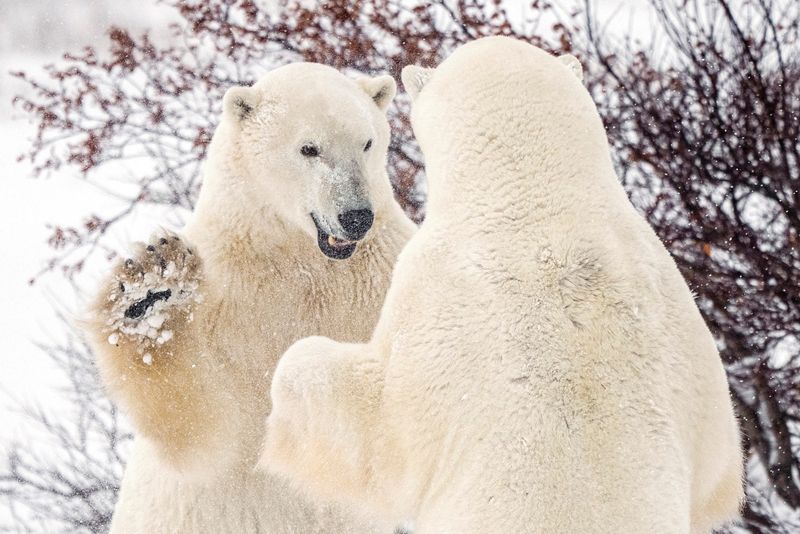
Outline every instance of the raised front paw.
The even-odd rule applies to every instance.
[[[194,250],[177,235],[164,233],[153,238],[148,246],[141,244],[133,257],[124,260],[117,268],[113,276],[113,283],[106,301],[108,336],[109,343],[116,345],[123,336],[136,343],[139,351],[143,352],[152,345],[163,345],[173,337],[173,331],[167,327],[171,319],[180,318],[189,322],[192,318],[192,308],[195,303],[202,301],[202,296],[198,290],[201,276],[201,263]]]
[[[362,345],[339,343],[324,337],[312,337],[298,340],[281,358],[273,376],[271,387],[272,408],[267,420],[265,437],[259,462],[260,468],[281,476],[288,476],[325,500],[341,500],[344,495],[349,498],[359,493],[370,476],[371,452],[374,442],[371,432],[378,426],[377,411],[379,405],[382,368],[364,357]]]

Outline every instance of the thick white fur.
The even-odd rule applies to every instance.
[[[296,533],[365,532],[366,527],[347,522],[335,511],[318,509],[279,480],[253,471],[270,406],[268,392],[271,375],[279,355],[297,338],[319,333],[353,341],[367,340],[377,320],[397,254],[415,229],[394,200],[385,168],[390,132],[384,113],[396,90],[390,76],[354,81],[326,66],[305,63],[286,66],[266,74],[254,87],[230,89],[224,101],[224,113],[209,150],[199,202],[183,234],[202,261],[201,302],[169,324],[176,335],[162,347],[155,347],[148,365],[125,339],[112,346],[107,340],[108,297],[119,284],[119,274],[111,277],[94,305],[89,328],[103,377],[108,389],[134,421],[137,436],[114,514],[113,533]],[[348,261],[327,259],[317,246],[317,232],[309,213],[318,213],[331,231],[336,231],[336,212],[349,202],[368,202],[375,213],[375,223]],[[320,158],[302,156],[301,145],[312,141],[323,149]],[[374,140],[370,151],[363,151],[367,139]]]
[[[716,346],[677,267],[655,234],[630,204],[614,172],[602,123],[573,63],[509,38],[486,38],[463,46],[431,73],[413,68],[404,72],[404,85],[416,84],[412,124],[423,151],[430,184],[427,219],[401,255],[373,338],[366,344],[339,343],[319,336],[298,341],[281,358],[271,387],[273,403],[261,465],[326,498],[361,504],[397,521],[413,517],[417,534],[600,533],[700,533],[736,516],[742,493],[739,435]]]

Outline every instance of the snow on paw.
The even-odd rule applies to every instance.
[[[147,350],[168,343],[173,336],[173,332],[168,326],[176,323],[169,320],[180,318],[191,322],[193,305],[202,301],[202,296],[198,290],[201,274],[200,261],[192,248],[176,235],[165,233],[153,238],[148,246],[140,245],[136,254],[122,262],[114,274],[112,288],[107,298],[106,307],[108,313],[106,323],[109,344],[117,345],[123,337],[134,343],[144,363],[151,365],[153,355]]]

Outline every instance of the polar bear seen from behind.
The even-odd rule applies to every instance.
[[[234,87],[225,94],[222,120],[213,137],[204,170],[204,181],[196,209],[182,236],[162,233],[114,270],[92,306],[89,329],[105,386],[133,421],[137,435],[115,511],[112,532],[151,534],[222,532],[274,534],[365,531],[311,505],[278,479],[253,472],[270,405],[267,391],[278,356],[297,338],[319,333],[355,341],[367,340],[377,319],[396,256],[415,229],[394,200],[385,167],[390,134],[385,112],[396,91],[391,76],[353,80],[326,66],[299,62],[271,71],[252,87]]]
[[[414,99],[412,125],[424,153],[429,181],[427,218],[400,256],[377,327],[368,344],[344,343],[317,336],[296,342],[280,360],[271,387],[273,405],[260,464],[324,498],[362,504],[393,520],[414,519],[416,534],[601,533],[701,533],[736,516],[742,493],[739,437],[724,372],[712,338],[676,265],[655,234],[629,202],[615,175],[603,126],[590,96],[575,75],[581,72],[574,57],[557,58],[522,42],[496,36],[466,44],[434,70],[406,67],[403,82]]]

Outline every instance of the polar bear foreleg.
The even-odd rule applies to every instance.
[[[176,234],[158,233],[146,244],[140,244],[130,258],[123,260],[111,274],[92,305],[85,329],[91,340],[104,385],[132,420],[137,433],[149,439],[170,464],[185,471],[209,465],[208,455],[197,453],[211,451],[218,460],[226,445],[220,436],[231,436],[225,425],[230,418],[224,403],[224,375],[214,372],[214,359],[204,353],[202,330],[193,317],[202,311],[202,266],[195,249]]]
[[[366,356],[368,345],[339,343],[323,337],[312,337],[300,340],[288,349],[277,366],[271,387],[272,411],[268,419],[266,437],[259,466],[269,471],[290,478],[301,488],[328,501],[363,504],[371,486],[373,449],[383,374],[381,359]]]

